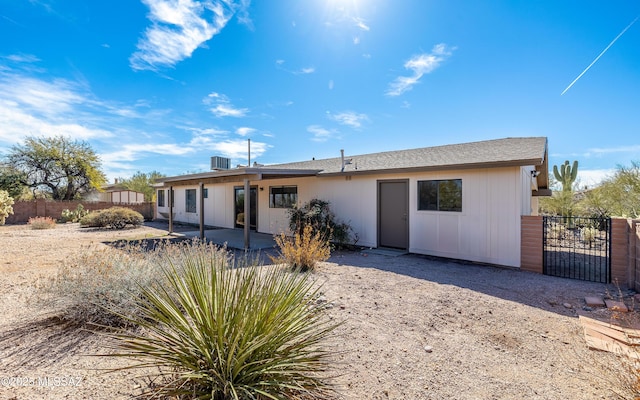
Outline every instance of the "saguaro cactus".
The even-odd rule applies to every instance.
[[[553,170],[555,178],[561,183],[564,191],[572,191],[572,186],[576,179],[577,178],[578,162],[577,160],[573,162],[573,166],[569,165],[569,161],[567,159],[560,167],[559,169],[557,165],[554,165]]]

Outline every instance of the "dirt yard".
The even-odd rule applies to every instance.
[[[339,252],[321,266],[316,278],[321,282],[331,317],[344,322],[331,344],[339,353],[335,360],[336,386],[342,399],[615,399],[626,393],[617,382],[623,374],[620,362],[611,354],[587,350],[577,316],[578,311],[603,318],[613,318],[606,310],[584,311],[584,297],[603,294],[616,289],[605,285],[551,277],[505,269],[439,260],[413,255],[395,257],[358,252]],[[119,231],[88,231],[69,223],[52,230],[31,230],[26,226],[1,226],[0,232],[0,399],[85,399],[89,398],[128,399],[140,393],[149,383],[133,370],[105,374],[104,369],[127,366],[127,361],[95,356],[104,352],[101,338],[89,332],[66,327],[56,318],[56,310],[35,307],[31,301],[38,277],[52,275],[68,256],[106,246],[102,242],[118,239],[139,239],[166,235],[161,226]]]

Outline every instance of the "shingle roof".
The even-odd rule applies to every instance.
[[[228,170],[218,170],[201,173],[162,178],[158,180],[159,186],[170,184],[182,185],[204,183],[241,181],[249,176],[261,179],[288,178],[306,176],[329,176],[342,173],[355,174],[390,173],[398,172],[499,167],[533,165],[540,173],[537,178],[539,188],[548,189],[547,142],[546,137],[524,137],[520,138],[508,138],[468,143],[357,155],[346,155],[345,159],[353,160],[341,171],[342,164],[341,157],[262,166],[245,167]]]
[[[542,165],[546,158],[547,142],[546,137],[521,137],[519,138],[508,138],[458,144],[358,155],[345,155],[345,159],[352,159],[351,163],[345,166],[344,172],[363,173],[380,171],[427,170],[491,167],[525,165]],[[291,169],[302,170],[307,169],[322,170],[318,175],[341,173],[342,162],[340,157],[333,158],[271,165],[267,168],[280,169]]]

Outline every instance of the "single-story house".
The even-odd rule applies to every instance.
[[[516,267],[520,266],[521,215],[536,215],[538,207],[537,196],[549,196],[547,139],[543,137],[519,137],[360,155],[354,155],[265,166],[257,165],[227,169],[216,169],[209,172],[163,178],[159,180],[157,198],[157,217],[173,221],[228,228],[245,228],[245,238],[250,229],[261,233],[276,234],[286,231],[288,224],[287,208],[294,204],[303,204],[314,198],[326,200],[337,217],[350,225],[358,238],[358,246],[405,249],[409,252]],[[245,191],[250,193],[250,202],[244,203]],[[251,216],[246,227],[247,213]]]

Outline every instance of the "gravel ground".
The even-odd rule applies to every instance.
[[[330,344],[339,352],[335,357],[335,383],[341,399],[614,399],[626,394],[619,384],[622,363],[613,355],[587,349],[577,317],[577,311],[603,319],[614,318],[605,310],[583,311],[585,295],[602,295],[615,289],[606,285],[551,277],[508,269],[461,263],[414,255],[390,256],[359,252],[338,252],[316,272],[331,318],[344,322]],[[94,398],[127,399],[139,394],[149,383],[135,371],[104,373],[104,369],[127,366],[126,361],[94,356],[104,351],[100,337],[87,332],[67,327],[56,318],[56,309],[35,308],[30,301],[38,278],[53,275],[68,256],[101,248],[107,240],[157,237],[166,235],[165,227],[157,225],[122,231],[83,230],[76,224],[64,224],[50,230],[31,230],[25,226],[0,226],[0,399],[77,399]]]

